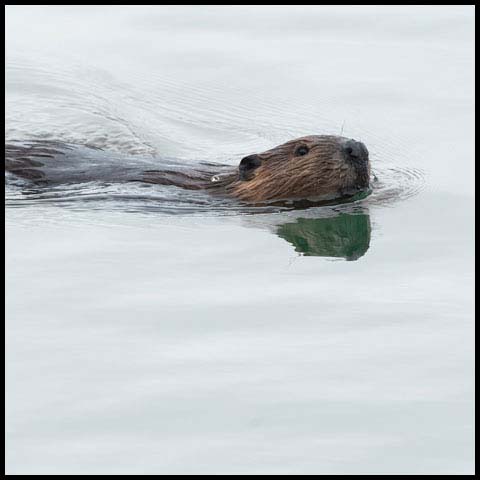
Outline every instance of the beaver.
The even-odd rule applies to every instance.
[[[202,162],[197,166],[183,165],[174,160],[160,161],[152,158],[130,157],[105,151],[98,148],[52,141],[13,142],[5,145],[5,171],[40,185],[97,181],[110,183],[119,182],[139,182],[155,184],[170,185],[193,190],[204,190],[212,194],[229,196],[248,203],[270,202],[280,200],[331,199],[353,195],[370,187],[370,166],[368,150],[362,142],[344,137],[331,135],[311,135],[292,140],[263,152],[249,155],[242,158],[237,168],[230,165]]]

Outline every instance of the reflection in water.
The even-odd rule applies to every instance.
[[[282,225],[278,228],[277,233],[280,237],[286,240],[294,246],[296,251],[308,256],[340,257],[349,260],[356,260],[364,255],[369,247],[371,231],[370,219],[368,214],[355,214],[341,213],[337,216],[324,218],[299,218],[295,222]]]

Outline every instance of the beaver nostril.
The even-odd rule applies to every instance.
[[[347,160],[357,163],[360,162],[368,162],[368,151],[363,143],[353,140],[348,140],[345,144],[343,148],[344,153]]]

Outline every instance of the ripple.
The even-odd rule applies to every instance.
[[[270,213],[285,210],[286,207],[268,205],[256,207],[241,204],[231,199],[213,197],[203,192],[189,191],[173,186],[133,184],[118,184],[112,185],[93,182],[75,185],[32,188],[21,181],[12,183],[8,180],[6,192],[6,206],[12,208],[23,208],[38,205],[55,205],[78,211],[90,210],[111,210],[129,212],[154,212],[175,215],[189,214],[218,215],[245,213]]]
[[[374,173],[374,178],[372,185],[372,194],[369,199],[370,204],[386,205],[413,197],[423,190],[425,183],[425,173],[420,169],[409,167],[382,167],[375,168]]]

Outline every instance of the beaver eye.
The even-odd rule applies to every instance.
[[[309,152],[309,148],[307,146],[301,145],[303,146],[299,146],[295,151],[295,156],[301,156],[305,155]]]

